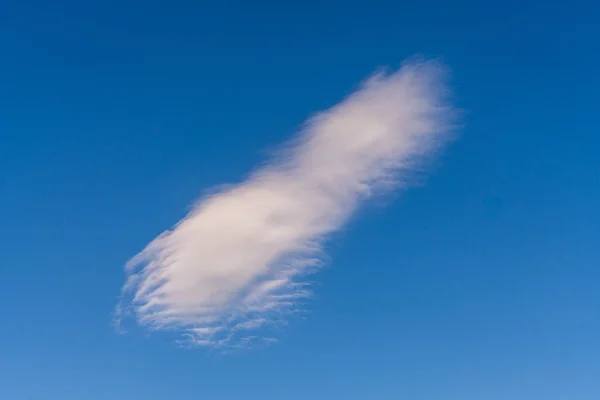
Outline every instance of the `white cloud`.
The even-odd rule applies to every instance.
[[[254,171],[245,182],[228,187],[198,202],[191,212],[172,229],[160,235],[128,263],[126,270],[128,278],[123,289],[123,299],[117,310],[120,315],[130,312],[142,326],[152,330],[179,330],[192,344],[219,347],[239,346],[266,339],[262,331],[274,323],[284,321],[287,314],[296,311],[303,299],[310,295],[310,287],[305,283],[306,275],[321,265],[324,239],[330,234],[340,229],[361,203],[384,188],[402,187],[411,170],[426,156],[431,155],[448,137],[451,110],[448,103],[443,68],[433,61],[407,64],[392,74],[379,73],[369,79],[354,93],[334,107],[309,119],[296,137],[270,162]]]

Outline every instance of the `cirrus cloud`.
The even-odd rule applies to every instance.
[[[324,243],[330,234],[341,229],[361,204],[383,189],[402,188],[415,167],[447,141],[453,112],[449,104],[444,68],[436,62],[412,62],[391,73],[378,73],[364,82],[358,90],[330,109],[315,115],[307,121],[295,138],[268,163],[259,167],[242,183],[229,186],[200,200],[186,217],[152,241],[126,265],[127,277],[117,315],[132,314],[139,324],[151,330],[174,330],[182,333],[188,343],[216,348],[232,347],[273,340],[265,337],[264,331],[298,309],[303,300],[311,293],[305,277],[322,264]]]

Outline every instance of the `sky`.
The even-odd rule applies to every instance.
[[[600,7],[591,1],[419,2],[274,2],[106,1],[100,2],[3,0],[0,5],[0,302],[4,305],[0,336],[0,399],[204,399],[551,400],[596,400],[600,395],[600,304],[597,238],[600,234],[600,140],[598,136]]]

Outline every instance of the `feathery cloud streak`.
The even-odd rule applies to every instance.
[[[191,212],[172,229],[161,234],[126,265],[127,280],[123,288],[123,299],[118,312],[132,312],[139,324],[153,330],[179,330],[192,344],[216,347],[240,346],[265,339],[259,332],[275,321],[284,321],[287,314],[294,311],[310,292],[303,280],[322,263],[323,245],[329,234],[340,229],[361,203],[384,188],[401,187],[413,168],[447,141],[452,111],[448,102],[444,68],[435,62],[409,63],[391,74],[379,73],[370,78],[354,93],[332,108],[309,119],[296,137],[270,162],[254,171],[246,181],[226,188],[198,202]]]

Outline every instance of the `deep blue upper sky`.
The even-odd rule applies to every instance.
[[[599,39],[600,6],[591,1],[411,2],[267,1],[263,2],[55,1],[4,0],[0,5],[0,302],[4,306],[0,334],[0,399],[149,399],[228,399],[589,400],[600,399],[600,280],[598,240],[600,236]],[[379,66],[394,66],[415,53],[443,60],[451,69],[455,104],[463,110],[461,134],[436,163],[425,183],[364,212],[330,245],[331,265],[313,278],[320,284],[306,319],[292,319],[275,346],[226,357],[177,348],[162,335],[116,334],[110,320],[123,279],[122,265],[151,239],[178,220],[202,191],[220,183],[239,181],[275,145],[288,137],[310,113],[333,105]]]

